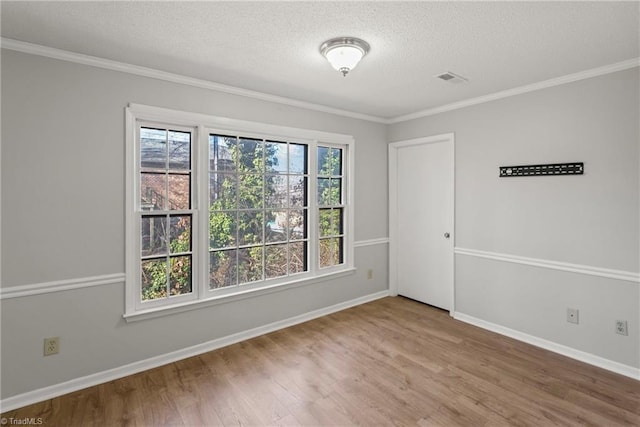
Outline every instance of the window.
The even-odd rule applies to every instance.
[[[125,317],[135,317],[165,310],[185,309],[199,303],[220,301],[250,292],[260,293],[313,282],[335,275],[353,271],[352,207],[349,201],[352,194],[350,171],[353,160],[353,138],[343,135],[233,120],[131,104],[127,110],[127,294]]]
[[[174,296],[192,293],[192,229],[191,190],[192,186],[191,155],[192,132],[173,128],[152,128],[141,125],[138,129],[139,145],[139,180],[140,184],[139,215],[141,244],[140,249],[140,270],[141,282],[140,297],[142,301],[165,299]]]
[[[343,194],[343,150],[338,148],[319,146],[317,150],[318,165],[317,178],[317,191],[319,211],[319,262],[321,268],[342,264],[344,260],[343,254],[344,234],[344,220],[343,215],[344,211]]]
[[[308,146],[303,144],[215,134],[209,134],[209,289],[226,287],[293,275],[308,271],[307,255],[308,241],[308,197],[307,193],[308,171]]]

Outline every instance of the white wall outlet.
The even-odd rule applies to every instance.
[[[579,323],[579,309],[567,308],[567,322],[577,324]]]
[[[372,278],[373,280],[373,271],[372,269],[368,269],[367,272],[367,279],[371,280]]]
[[[44,339],[44,356],[47,356],[60,353],[59,352],[59,337],[50,337]]]
[[[615,325],[615,329],[617,334],[623,335],[626,336],[628,335],[627,322],[628,321],[616,320]]]

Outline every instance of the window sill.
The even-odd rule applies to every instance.
[[[237,292],[189,302],[169,306],[157,307],[145,310],[141,310],[131,313],[126,313],[122,316],[128,323],[165,316],[203,308],[211,306],[233,302],[245,299],[296,288],[314,284],[347,276],[355,273],[356,267],[350,267],[343,270],[324,274],[309,278],[262,287],[257,289],[239,290]]]

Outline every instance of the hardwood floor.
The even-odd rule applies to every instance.
[[[198,356],[2,414],[4,418],[40,417],[46,426],[279,425],[412,425],[427,426],[594,425],[599,426],[640,425],[640,382],[453,320],[446,312],[400,297],[379,300]]]

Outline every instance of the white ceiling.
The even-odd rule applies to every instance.
[[[392,118],[639,57],[639,2],[237,2],[57,2],[1,1],[1,33],[3,37],[147,67],[261,92],[383,118]],[[356,36],[371,44],[371,51],[346,78],[332,68],[317,51],[321,43],[335,36]],[[448,70],[468,78],[469,83],[454,85],[438,80],[432,76]]]

